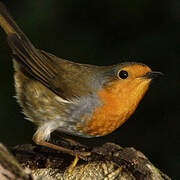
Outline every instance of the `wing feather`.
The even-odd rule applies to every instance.
[[[44,51],[37,49],[33,45],[27,37],[21,30],[13,19],[8,11],[4,5],[0,1],[0,24],[6,33],[7,34],[7,38],[9,45],[12,50],[13,54],[15,60],[22,65],[23,70],[33,77],[35,79],[39,81],[44,85],[55,93],[62,98],[67,99],[71,99],[72,97],[76,97],[89,94],[94,92],[95,86],[92,86],[91,81],[95,72],[99,72],[100,67],[91,65],[86,65],[75,63],[59,58]]]

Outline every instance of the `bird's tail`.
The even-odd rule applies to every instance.
[[[51,81],[57,74],[56,68],[54,64],[53,65],[53,60],[49,54],[34,47],[34,46],[23,32],[16,23],[11,16],[4,4],[0,1],[0,26],[3,28],[7,35],[7,40],[10,47],[12,49],[14,60],[21,64],[24,70],[37,80],[41,82],[47,87],[51,89],[57,94],[56,88]]]
[[[1,1],[0,4],[0,26],[3,28],[7,35],[13,33],[11,34],[15,34],[20,37],[22,36],[26,36],[24,34],[16,23],[13,19],[5,6]]]

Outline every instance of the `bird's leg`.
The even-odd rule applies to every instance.
[[[42,140],[40,141],[35,140],[35,138],[32,140],[34,140],[36,144],[48,147],[62,152],[69,154],[76,157],[74,159],[73,161],[69,167],[68,168],[68,172],[70,172],[74,169],[78,162],[80,157],[83,158],[81,157],[86,157],[91,155],[91,152],[82,152],[73,150],[66,148],[65,148],[61,146],[56,145]]]
[[[69,149],[61,146],[50,143],[43,140],[38,140],[38,141],[33,138],[34,142],[39,145],[51,148],[52,149],[53,149],[69,154],[73,156],[77,156],[76,155],[81,157],[82,156],[89,156],[92,154],[89,152],[82,152],[74,150]]]
[[[49,123],[42,125],[44,126],[39,127],[35,134],[34,133],[33,140],[34,142],[39,145],[47,147],[69,154],[73,156],[75,156],[75,158],[71,166],[70,166],[72,170],[72,167],[75,167],[79,159],[80,158],[85,159],[82,157],[86,157],[91,155],[91,152],[83,152],[75,150],[73,150],[57,145],[51,143],[46,141],[50,138],[51,131],[52,133],[55,129],[56,131],[56,126],[54,126],[54,124],[49,122]]]
[[[72,171],[76,166],[79,160],[79,157],[76,155],[73,161],[70,166],[69,166],[67,170],[68,170],[69,173],[72,172]]]

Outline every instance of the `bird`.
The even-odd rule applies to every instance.
[[[0,25],[4,30],[7,36],[7,40],[12,52],[14,69],[15,71],[14,76],[16,96],[17,100],[21,107],[27,119],[36,124],[37,129],[32,138],[36,144],[54,149],[76,156],[78,152],[49,142],[52,132],[59,132],[84,138],[93,138],[108,135],[121,126],[134,112],[147,91],[152,80],[153,79],[162,75],[162,73],[157,71],[152,71],[150,67],[140,62],[122,62],[116,65],[100,66],[89,64],[82,64],[63,59],[45,51],[35,47],[16,23],[8,11],[4,4],[0,1]],[[88,155],[80,152],[81,155]]]

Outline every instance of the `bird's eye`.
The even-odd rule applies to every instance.
[[[124,70],[120,70],[122,71],[119,71],[118,75],[121,79],[125,79],[128,78],[128,72]]]

